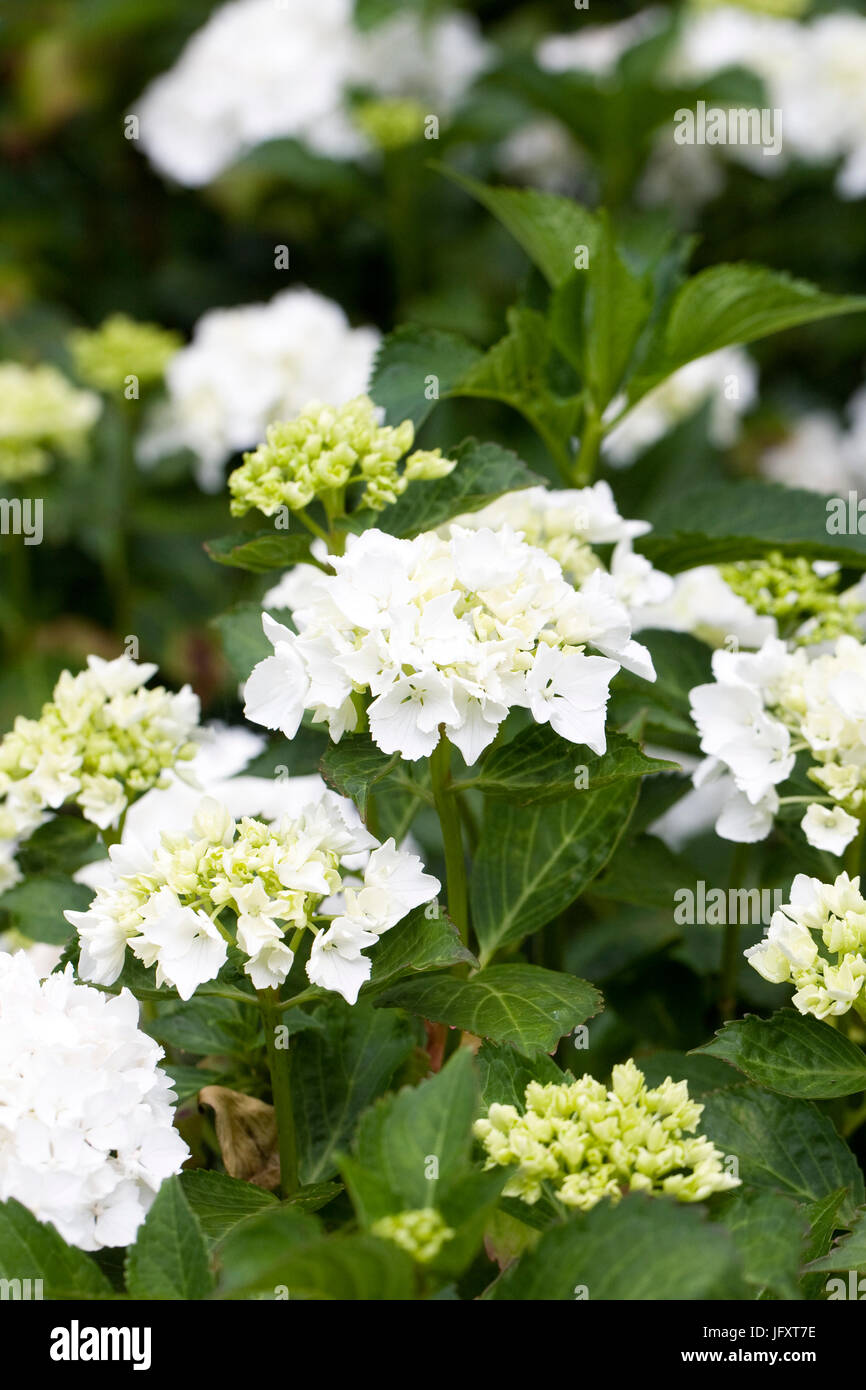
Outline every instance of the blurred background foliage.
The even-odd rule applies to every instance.
[[[55,363],[71,376],[67,332],[119,310],[188,334],[206,309],[267,300],[289,285],[306,285],[340,303],[353,324],[374,324],[385,332],[404,320],[462,332],[484,346],[502,335],[506,307],[518,296],[531,303],[538,290],[523,254],[491,217],[433,167],[440,160],[482,179],[500,180],[502,144],[542,111],[554,109],[582,148],[575,190],[590,202],[605,197],[621,227],[640,219],[641,235],[652,237],[677,224],[695,235],[693,269],[722,260],[753,260],[798,274],[834,291],[859,291],[866,278],[866,222],[861,201],[840,201],[833,193],[833,168],[792,165],[773,178],[728,160],[723,189],[694,215],[675,205],[639,211],[634,196],[658,101],[656,42],[638,45],[615,79],[600,85],[532,77],[531,54],[541,38],[586,24],[615,23],[645,8],[627,0],[592,0],[588,13],[543,0],[492,0],[464,8],[477,18],[495,56],[436,142],[416,141],[361,162],[326,159],[287,139],[261,145],[203,188],[182,188],[160,175],[124,133],[124,121],[149,81],[172,66],[189,38],[218,6],[196,0],[6,0],[0,30],[3,95],[0,110],[0,358]],[[79,665],[87,650],[112,651],[131,633],[170,681],[192,680],[210,715],[235,710],[235,684],[209,620],[233,601],[259,595],[254,580],[209,562],[201,542],[226,530],[226,496],[200,493],[181,454],[142,474],[131,462],[129,413],[108,401],[87,456],[39,480],[45,503],[46,543],[29,553],[29,631],[7,645],[0,687],[0,726],[40,705],[63,664]],[[722,465],[700,427],[668,438],[660,461],[665,470],[750,471],[761,446],[776,437],[787,411],[823,403],[839,409],[865,378],[866,322],[858,314],[774,337],[754,350],[761,369],[761,404],[738,447]],[[548,476],[551,463],[517,416],[482,402],[448,403],[439,408],[423,442],[447,444],[469,432],[502,439]],[[399,10],[437,5],[358,0],[357,22],[368,24]],[[653,478],[647,468],[623,478],[625,511],[639,504]],[[730,75],[731,93],[755,94],[756,78],[743,71]],[[291,249],[291,270],[274,269],[274,247],[284,243]],[[119,530],[125,534],[125,576],[113,568]],[[810,13],[843,7],[815,0]]]

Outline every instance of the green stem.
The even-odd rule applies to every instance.
[[[587,485],[593,481],[597,467],[599,450],[604,431],[600,415],[592,405],[587,404],[579,452],[574,468],[574,482],[579,486]]]
[[[299,1187],[298,1162],[290,1079],[290,1054],[288,1048],[278,1048],[276,1031],[279,1023],[280,1004],[278,991],[274,989],[257,990],[265,1035],[273,1101],[277,1124],[280,1167],[280,1189],[284,1198],[292,1195]]]
[[[451,788],[451,746],[442,727],[439,742],[430,759],[430,764],[434,801],[442,833],[445,856],[448,912],[458,929],[462,941],[466,944],[468,936],[468,902],[466,868],[458,807]]]

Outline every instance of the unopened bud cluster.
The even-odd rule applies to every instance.
[[[435,1259],[445,1243],[454,1237],[455,1231],[447,1225],[440,1212],[436,1208],[428,1207],[406,1211],[381,1218],[371,1228],[373,1234],[394,1243],[404,1250],[418,1263],[425,1264]]]
[[[803,557],[787,557],[779,552],[772,552],[760,560],[739,562],[719,567],[726,584],[758,614],[774,618],[781,633],[791,634],[797,643],[807,645],[834,639],[845,634],[860,637],[863,603],[855,592],[839,594],[840,571],[834,564],[816,564]]]
[[[126,315],[118,313],[110,316],[95,330],[78,329],[70,335],[70,347],[78,376],[90,386],[106,393],[123,389],[129,376],[134,375],[142,387],[161,381],[169,362],[182,346],[181,335],[156,324],[135,321]]]
[[[704,1107],[689,1098],[687,1081],[675,1082],[669,1077],[655,1089],[648,1089],[643,1074],[631,1059],[613,1069],[611,1090],[588,1074],[576,1081],[550,1084],[528,1083],[523,1114],[513,1105],[492,1104],[486,1118],[476,1121],[475,1132],[488,1154],[485,1167],[514,1166],[517,1171],[504,1187],[504,1194],[535,1204],[547,1185],[560,1203],[588,1211],[605,1197],[617,1203],[628,1190],[670,1196],[684,1202],[695,1202],[737,1185],[740,1180],[724,1172],[721,1154],[708,1138],[695,1134]]]
[[[253,507],[271,517],[284,507],[300,511],[316,499],[324,499],[334,515],[344,511],[345,490],[352,484],[362,485],[359,507],[381,511],[403,493],[410,482],[446,476],[454,467],[454,461],[441,458],[441,451],[416,451],[406,461],[402,471],[398,465],[414,443],[414,426],[409,419],[394,427],[381,425],[376,407],[368,397],[360,396],[340,407],[311,403],[293,420],[269,425],[265,442],[244,456],[244,463],[229,476],[232,514],[242,516]]]
[[[13,362],[0,363],[0,482],[15,482],[47,472],[53,452],[73,453],[81,447],[86,434],[100,414],[102,404],[94,393],[76,389],[57,369],[49,365],[29,367]]]

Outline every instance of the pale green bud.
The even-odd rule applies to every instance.
[[[431,481],[448,476],[457,465],[457,461],[442,457],[442,450],[438,448],[432,451],[422,450],[416,451],[408,457],[404,471],[404,476],[408,482],[421,481]]]

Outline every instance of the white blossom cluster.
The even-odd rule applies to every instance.
[[[744,952],[751,966],[772,983],[794,983],[797,989],[791,1001],[799,1011],[822,1019],[838,1017],[853,1008],[862,1020],[866,1017],[866,902],[860,891],[860,878],[841,873],[831,885],[799,873],[792,883],[790,901],[774,912],[762,941]]]
[[[338,406],[364,392],[380,340],[377,329],[351,327],[341,308],[331,300],[305,288],[289,288],[266,303],[210,310],[197,322],[191,342],[172,357],[166,372],[167,399],[152,410],[138,449],[139,462],[146,464],[184,447],[196,455],[198,483],[206,491],[216,491],[222,484],[224,466],[234,453],[255,447],[264,437],[270,422],[297,416],[311,400],[326,399]]]
[[[425,22],[409,9],[362,33],[353,23],[354,0],[235,0],[218,8],[189,41],[174,66],[151,84],[130,113],[138,117],[140,143],[157,169],[188,187],[206,184],[262,141],[289,137],[301,141],[318,154],[333,158],[356,158],[369,148],[351,112],[351,92],[361,91],[379,98],[412,97],[441,118],[449,113],[486,63],[487,53],[475,21],[465,14],[445,13]]]
[[[862,486],[866,480],[866,387],[861,387],[846,404],[844,424],[830,411],[816,410],[807,413],[795,421],[788,437],[765,451],[761,459],[761,472],[774,481],[823,493],[842,493]]]
[[[275,652],[256,666],[245,686],[245,714],[254,722],[294,737],[306,708],[328,725],[333,741],[358,728],[365,702],[371,736],[381,750],[413,761],[433,753],[442,727],[470,765],[493,739],[511,707],[522,707],[570,741],[604,752],[608,684],[621,665],[651,680],[655,675],[648,651],[632,639],[629,613],[617,597],[612,576],[597,568],[575,590],[553,557],[523,541],[509,526],[474,531],[454,524],[446,539],[430,532],[405,541],[372,529],[349,539],[345,555],[329,557],[334,573],[308,574],[298,592],[294,633],[264,613],[262,622]]]
[[[671,590],[665,597],[643,608],[640,613],[640,626],[690,633],[712,647],[720,647],[734,639],[739,647],[758,648],[767,638],[777,636],[777,622],[772,616],[757,613],[746,600],[729,586],[716,566],[704,565],[680,573],[673,577]]]
[[[866,84],[862,81],[866,63],[866,17],[848,10],[817,15],[806,22],[752,12],[732,5],[693,10],[684,23],[671,74],[692,81],[731,66],[742,66],[756,73],[765,83],[768,106],[783,111],[782,160],[792,156],[810,164],[839,163],[835,189],[841,198],[854,199],[866,196]],[[780,160],[764,160],[756,146],[744,145],[729,147],[758,173],[771,176]]]
[[[807,648],[788,649],[783,641],[769,638],[755,654],[716,650],[712,659],[714,682],[693,688],[690,697],[692,714],[701,736],[701,748],[708,756],[693,775],[697,787],[722,776],[731,790],[715,828],[722,838],[743,842],[759,841],[768,835],[780,806],[777,787],[792,774],[797,753],[805,752],[812,761],[807,774],[817,787],[800,824],[810,844],[839,856],[857,833],[866,808],[866,646],[851,636],[840,636],[831,651],[810,655]]]
[[[542,549],[559,563],[566,578],[577,588],[594,571],[606,569],[594,546],[614,545],[609,567],[617,599],[629,609],[635,621],[643,607],[664,603],[673,593],[673,580],[632,549],[632,540],[652,530],[650,522],[621,518],[610,485],[603,480],[581,489],[549,489],[539,486],[504,495],[479,510],[456,518],[456,523],[468,529],[496,528],[507,524],[529,544]]]
[[[112,998],[74,980],[71,966],[41,983],[31,963],[21,954],[0,956],[0,1201],[18,1200],[41,1221],[52,1223],[67,1242],[86,1250],[130,1245],[163,1180],[179,1172],[190,1151],[173,1126],[174,1095],[169,1077],[158,1067],[163,1050],[138,1027],[138,1004],[127,990]]]
[[[127,946],[146,968],[156,966],[156,984],[174,987],[182,999],[189,999],[198,986],[215,979],[235,944],[246,958],[244,971],[257,989],[279,988],[291,969],[295,951],[285,941],[286,933],[314,932],[307,973],[312,983],[340,993],[352,1004],[371,970],[371,961],[361,953],[414,908],[438,895],[439,881],[426,873],[416,855],[397,849],[392,838],[381,844],[364,828],[352,803],[328,791],[320,799],[275,825],[247,816],[236,822],[225,806],[212,798],[203,798],[186,833],[163,833],[156,849],[128,844],[111,847],[111,876],[101,875],[96,895],[86,912],[66,911],[66,918],[77,930],[81,945],[79,974],[101,985],[112,985],[123,969]],[[224,910],[234,917],[235,936],[221,919]]]
[[[188,685],[175,695],[162,687],[144,688],[158,668],[152,664],[138,664],[126,655],[110,661],[90,655],[87,669],[76,676],[65,670],[37,720],[19,716],[0,744],[0,887],[7,888],[20,877],[14,859],[16,845],[65,804],[77,805],[85,818],[104,830],[117,827],[130,802],[149,789],[164,784],[167,773],[195,755],[200,703]]]
[[[620,419],[625,400],[618,396],[606,410],[606,420],[615,422],[604,438],[602,452],[612,466],[626,466],[678,424],[709,403],[709,437],[717,447],[729,447],[738,437],[741,417],[757,400],[758,369],[742,348],[724,348],[686,364],[654,388]]]

